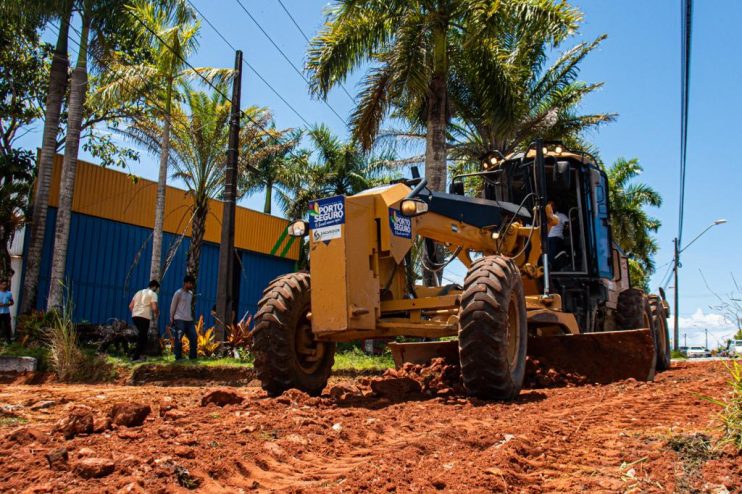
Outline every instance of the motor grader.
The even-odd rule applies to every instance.
[[[542,365],[582,375],[594,383],[629,378],[652,380],[656,371],[669,367],[669,345],[666,321],[668,306],[661,296],[650,296],[630,286],[627,256],[612,242],[607,177],[588,154],[565,151],[561,144],[538,141],[524,152],[506,157],[487,155],[480,172],[453,177],[448,193],[428,190],[426,180],[419,177],[373,188],[355,195],[324,198],[310,202],[309,221],[299,220],[288,226],[291,236],[309,236],[310,272],[289,273],[272,281],[261,298],[252,333],[256,372],[263,388],[272,396],[294,387],[316,396],[326,385],[334,363],[335,343],[354,340],[405,337],[424,341],[390,344],[396,361],[422,362],[439,355],[459,362],[466,392],[485,399],[512,400],[518,395],[524,380],[527,356]],[[427,270],[440,271],[447,263],[438,258],[444,248],[468,269],[463,285],[422,286],[414,273],[413,246],[417,239],[424,239],[423,258]],[[560,252],[547,254],[549,224],[553,223],[557,207],[568,220]],[[467,197],[466,188],[477,191]]]

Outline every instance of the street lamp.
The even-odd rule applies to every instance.
[[[695,237],[684,247],[680,248],[677,236],[674,240],[674,256],[673,260],[674,264],[674,283],[675,287],[674,294],[674,330],[673,347],[675,351],[679,351],[679,300],[678,277],[678,271],[680,264],[680,254],[707,232],[712,227],[726,223],[727,219],[717,219]]]

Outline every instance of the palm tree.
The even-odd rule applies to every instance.
[[[48,21],[59,20],[59,33],[55,46],[49,74],[49,82],[46,100],[42,143],[37,168],[36,192],[34,197],[31,220],[31,228],[24,269],[24,279],[22,303],[20,309],[22,313],[28,313],[35,305],[40,269],[41,255],[44,239],[54,156],[56,151],[56,137],[58,132],[62,103],[67,87],[69,61],[68,56],[68,35],[74,0],[16,0],[14,6],[24,15],[39,15]]]
[[[307,130],[306,135],[311,143],[312,151],[306,151],[296,154],[291,166],[286,170],[282,187],[278,189],[277,200],[288,218],[299,218],[305,216],[310,200],[337,195],[350,195],[355,194],[388,180],[389,166],[392,157],[388,155],[371,155],[365,152],[356,141],[343,142],[324,125],[320,125]]]
[[[446,182],[446,132],[449,112],[448,83],[451,67],[455,60],[452,54],[458,47],[470,48],[494,42],[505,27],[517,26],[522,30],[543,32],[555,43],[567,36],[580,18],[580,14],[564,2],[535,2],[527,0],[505,0],[498,2],[486,0],[338,0],[328,13],[328,22],[310,44],[307,67],[311,77],[310,92],[325,98],[332,87],[341,82],[354,70],[365,63],[372,63],[365,78],[357,107],[352,117],[354,135],[366,150],[370,148],[382,122],[392,108],[397,108],[403,116],[417,120],[425,127],[426,142],[425,165],[429,186],[434,190],[442,190]]]
[[[201,251],[209,209],[209,200],[222,195],[230,122],[231,103],[224,97],[226,86],[218,85],[216,90],[210,92],[198,91],[186,86],[181,87],[171,109],[171,132],[168,144],[170,148],[168,156],[169,164],[173,171],[172,177],[183,181],[194,202],[190,212],[191,241],[187,257],[187,272],[198,278]],[[242,159],[238,170],[240,178],[250,174],[253,167],[249,160],[262,160],[275,151],[274,137],[281,136],[281,132],[267,136],[257,125],[265,126],[271,119],[268,109],[253,106],[243,110],[240,141]],[[160,124],[157,115],[150,119],[137,121],[118,132],[156,154],[163,154]]]
[[[280,130],[276,129],[272,116],[267,110],[253,115],[254,122],[249,122],[241,127],[241,135],[240,168],[246,171],[239,176],[238,189],[242,194],[249,196],[264,190],[265,196],[263,212],[267,214],[272,214],[273,191],[277,188],[284,188],[287,184],[287,178],[292,172],[292,168],[297,159],[295,151],[303,135],[301,131],[290,129]]]
[[[627,253],[631,256],[631,267],[632,286],[645,287],[649,278],[654,271],[655,267],[653,258],[659,248],[652,233],[657,232],[661,225],[659,220],[647,214],[645,207],[661,207],[662,199],[658,192],[646,184],[638,183],[633,181],[643,170],[637,159],[629,159],[619,158],[606,172],[608,177],[609,199],[611,207],[611,222],[614,241]]]
[[[134,0],[127,9],[138,30],[138,36],[150,50],[146,61],[136,64],[114,64],[113,69],[117,76],[102,89],[103,97],[113,101],[138,95],[150,107],[161,126],[159,143],[160,157],[150,273],[150,279],[160,279],[166,189],[170,149],[171,119],[176,88],[179,83],[204,77],[213,83],[220,83],[229,79],[234,72],[230,69],[204,68],[191,69],[186,61],[197,47],[197,37],[200,26],[193,11],[184,0],[173,0],[160,5],[147,0]]]
[[[116,32],[121,25],[121,17],[110,14],[124,8],[125,0],[78,0],[75,7],[80,16],[81,24],[79,46],[77,60],[70,81],[66,142],[60,182],[60,196],[56,219],[54,249],[51,270],[50,290],[47,302],[47,310],[62,306],[63,288],[72,209],[72,202],[76,176],[77,162],[86,96],[88,91],[88,58],[91,50],[100,51],[106,37]]]
[[[585,131],[614,120],[616,114],[580,114],[577,109],[585,96],[602,87],[602,83],[585,83],[577,80],[579,65],[606,37],[601,36],[591,43],[581,43],[566,51],[548,68],[546,64],[550,40],[537,33],[525,37],[507,36],[506,42],[494,47],[480,47],[472,51],[462,51],[458,57],[451,83],[451,98],[457,117],[451,127],[451,157],[469,162],[478,168],[482,156],[497,151],[506,155],[529,144],[538,137],[550,140],[562,140],[571,148],[582,147],[581,136]],[[508,60],[504,79],[498,80],[483,76],[481,57]],[[486,49],[492,52],[488,55],[482,52]]]

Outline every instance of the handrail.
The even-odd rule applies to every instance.
[[[576,270],[575,260],[574,239],[574,228],[572,228],[573,223],[572,216],[573,213],[579,213],[576,206],[569,209],[568,214],[568,219],[570,226],[569,230],[570,242],[570,254],[572,266],[572,271],[575,272]]]
[[[406,199],[413,199],[426,187],[427,183],[427,179],[423,178],[408,194],[405,198]]]

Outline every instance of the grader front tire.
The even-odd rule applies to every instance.
[[[648,379],[652,380],[655,374],[655,370],[660,366],[658,359],[659,352],[658,348],[661,343],[657,325],[653,317],[648,297],[643,290],[635,288],[630,288],[619,293],[616,311],[616,319],[619,329],[626,330],[648,328],[651,333],[653,342],[651,371]]]
[[[517,397],[522,386],[525,370],[527,335],[527,320],[524,291],[519,271],[510,259],[495,255],[477,260],[470,268],[465,280],[459,318],[459,353],[464,386],[468,394],[485,399],[512,400]]]
[[[306,273],[292,273],[277,278],[269,285],[260,301],[253,332],[253,351],[255,355],[254,367],[263,389],[271,396],[276,396],[291,388],[296,388],[314,396],[319,395],[326,385],[334,362],[335,344],[315,341],[308,316],[310,309],[310,276]]]

